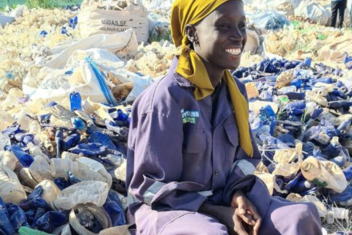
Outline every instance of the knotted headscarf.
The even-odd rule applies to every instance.
[[[181,53],[179,57],[179,63],[176,72],[191,82],[195,87],[194,93],[196,100],[202,99],[212,94],[214,90],[204,64],[198,54],[188,46],[190,43],[186,35],[185,29],[188,24],[194,25],[205,18],[221,5],[231,0],[176,0],[173,4],[171,16],[171,32],[174,43],[176,47],[181,46]],[[247,102],[245,98],[240,91],[235,81],[230,72],[226,70],[223,78],[228,87],[234,109],[234,113],[236,118],[239,131],[240,144],[242,148],[248,156],[253,156],[253,148],[250,137],[249,118],[249,114]]]

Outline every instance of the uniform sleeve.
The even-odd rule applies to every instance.
[[[183,140],[183,128],[181,112],[175,114],[169,115],[158,112],[148,112],[138,116],[137,111],[132,114],[132,120],[129,139],[129,147],[127,173],[127,181],[130,203],[137,205],[145,204],[150,205],[152,209],[161,210],[167,209],[178,210],[197,211],[206,199],[206,197],[198,193],[203,186],[194,182],[180,182],[183,169],[183,156],[182,152]],[[171,106],[169,110],[173,110]],[[133,215],[133,210],[130,211]]]
[[[243,149],[239,147],[238,152],[237,150],[235,161],[233,165],[227,180],[223,196],[223,200],[226,206],[229,206],[231,203],[232,197],[236,190],[240,190],[239,187],[241,188],[243,184],[238,184],[242,178],[248,175],[252,175],[257,167],[261,160],[261,155],[252,133],[251,128],[250,129],[251,142],[253,147],[253,157],[249,157],[243,150]],[[247,93],[245,88],[243,84],[238,82],[239,87],[242,93],[245,97],[248,103]],[[244,191],[248,190],[248,186],[243,188]]]

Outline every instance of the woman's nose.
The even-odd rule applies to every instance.
[[[232,30],[230,37],[231,40],[236,41],[243,41],[245,36],[238,28],[234,28],[236,29]]]

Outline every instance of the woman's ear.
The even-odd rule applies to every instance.
[[[196,43],[197,39],[196,27],[193,25],[188,24],[187,26],[186,24],[186,29],[185,29],[188,40],[193,44]]]

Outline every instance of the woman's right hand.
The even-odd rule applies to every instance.
[[[246,224],[241,217],[240,210],[237,208],[226,208],[226,210],[220,215],[218,219],[222,223],[228,228],[228,231],[229,235],[249,235],[249,234],[245,228]]]
[[[245,223],[242,219],[241,217],[240,210],[237,208],[226,207],[220,206],[216,206],[205,204],[203,204],[198,212],[203,213],[212,216],[219,220],[219,222],[226,226],[228,231],[229,235],[249,235],[245,228],[246,224]]]
[[[261,226],[261,218],[255,207],[245,195],[242,191],[237,191],[233,196],[231,206],[233,208],[237,208],[237,213],[244,222],[252,228],[250,230],[252,235],[258,235],[260,226]]]

